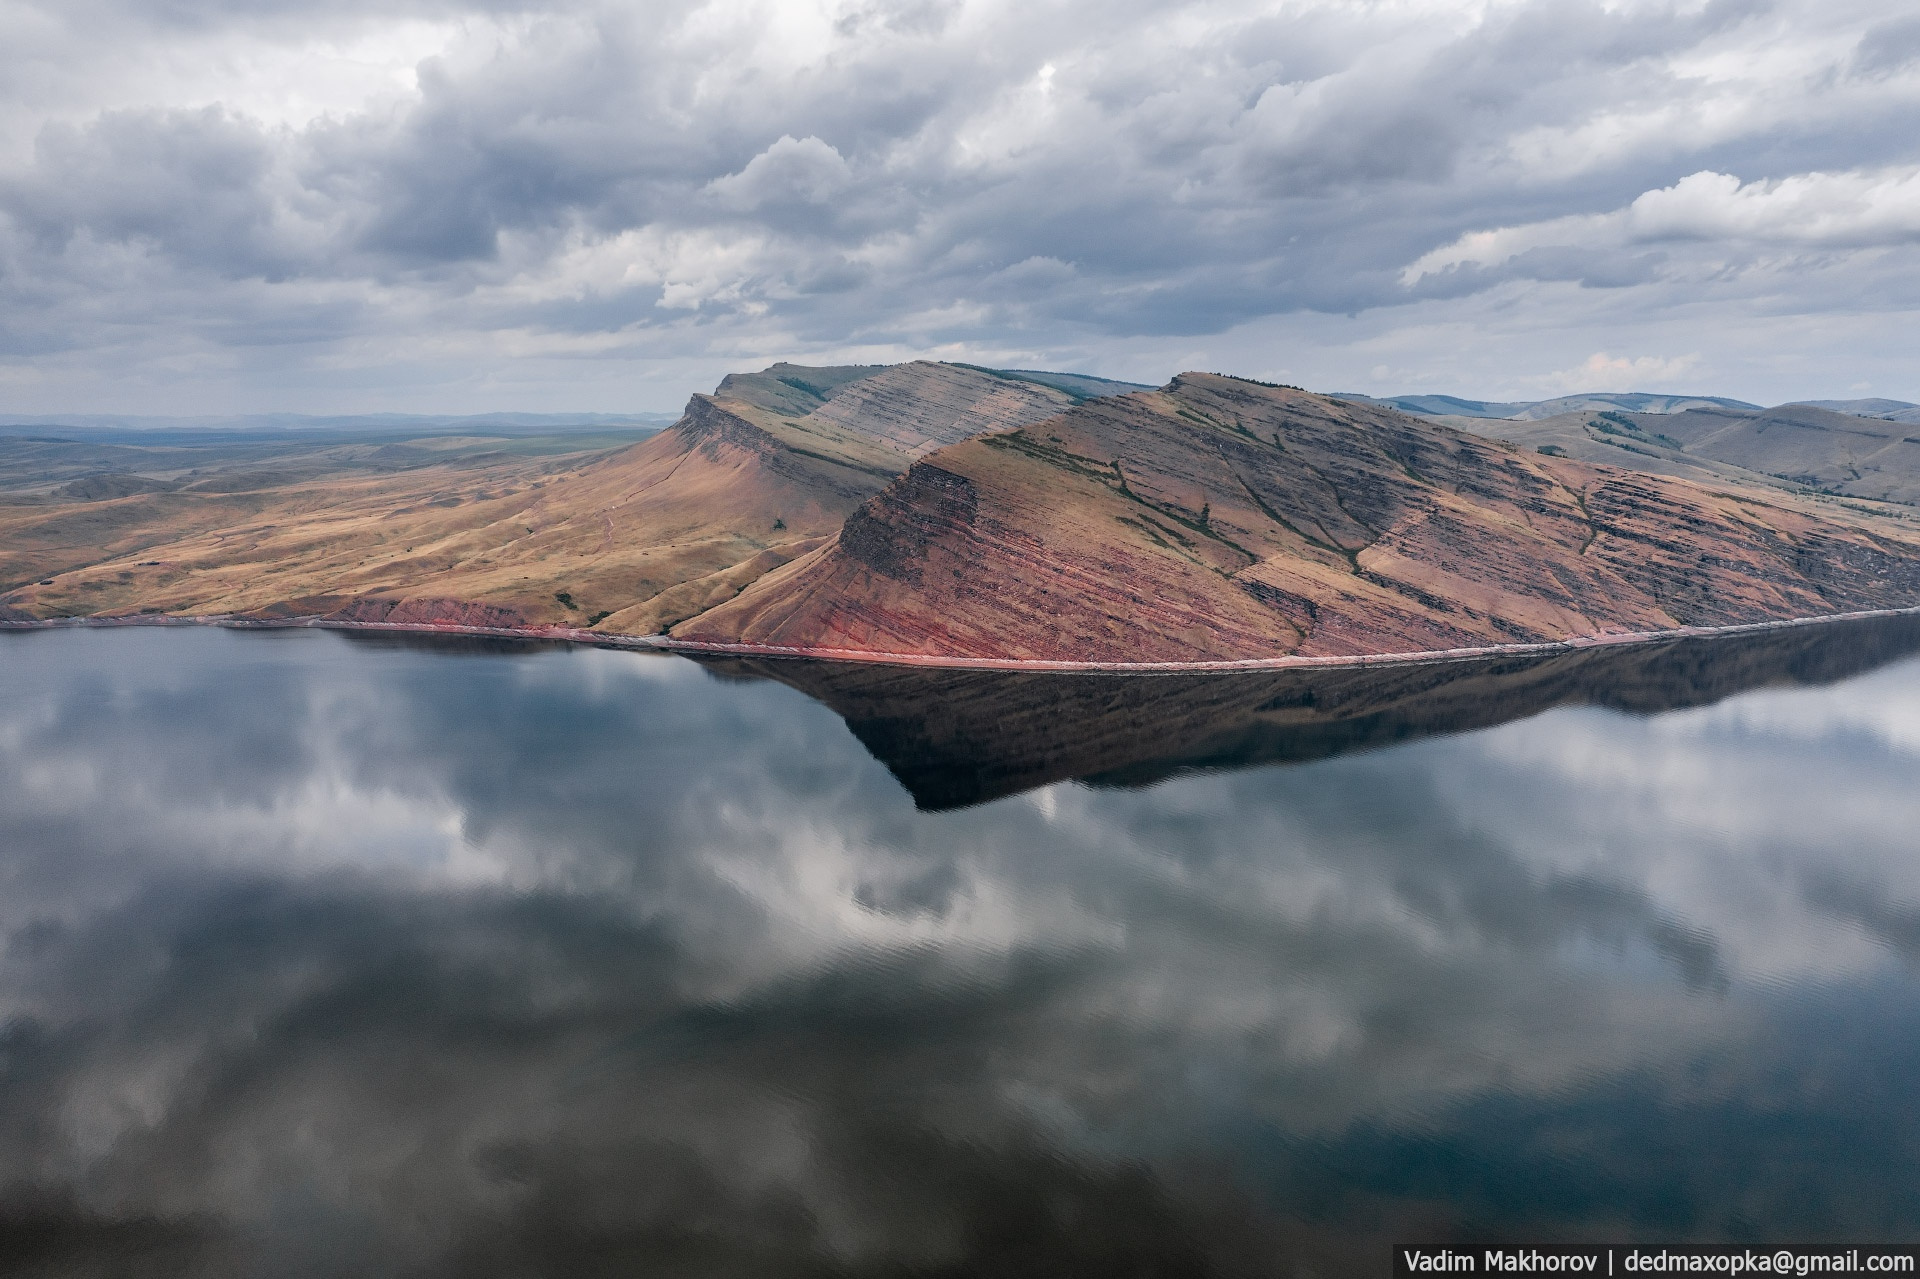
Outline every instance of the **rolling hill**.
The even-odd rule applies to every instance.
[[[1859,416],[1883,418],[1887,420],[1909,423],[1920,423],[1920,406],[1909,402],[1880,398],[1843,400],[1815,400],[1802,402],[1815,407]]]
[[[1895,419],[1841,412],[1808,404],[1789,404],[1761,410],[1695,408],[1668,415],[1608,411],[1571,413],[1532,421],[1500,421],[1455,417],[1440,419],[1463,430],[1567,456],[1654,472],[1723,481],[1742,481],[1876,502],[1920,504],[1920,438],[1912,425]]]
[[[1372,397],[1355,393],[1335,393],[1334,398],[1392,408],[1418,416],[1535,420],[1571,412],[1607,410],[1657,414],[1679,413],[1692,408],[1754,410],[1761,406],[1723,397],[1658,394],[1593,392],[1536,401],[1484,401],[1437,394],[1384,397]]]

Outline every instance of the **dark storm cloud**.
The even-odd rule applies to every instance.
[[[1297,313],[1351,314],[1571,283],[1535,303],[1577,315],[1583,291],[1624,291],[1647,313],[1691,301],[1886,277],[1860,255],[1912,252],[1905,221],[1867,216],[1846,251],[1782,255],[1738,218],[1682,250],[1625,243],[1599,224],[1434,278],[1408,267],[1472,234],[1619,215],[1642,197],[1707,172],[1750,184],[1895,180],[1917,161],[1911,24],[1876,7],[1735,0],[1698,4],[1431,3],[1400,9],[939,4],[709,5],[416,5],[409,8],[110,5],[25,10],[40,68],[63,66],[65,108],[0,102],[24,148],[0,173],[0,294],[34,316],[15,349],[122,350],[139,359],[232,349],[234,328],[329,359],[359,338],[474,353],[505,335],[539,350],[662,359],[694,342],[808,347],[1055,346],[1222,332],[1238,324]],[[172,71],[125,90],[105,81],[118,60],[197,58],[210,64],[200,80]],[[380,81],[334,82],[373,60],[387,30],[425,51]]]
[[[229,279],[278,275],[290,264],[290,246],[277,244],[275,211],[267,186],[275,161],[274,148],[261,131],[215,107],[194,111],[114,112],[87,126],[57,125],[42,131],[36,146],[34,181],[8,183],[0,192],[16,227],[34,251],[54,260],[78,249],[83,238],[94,248],[116,244],[149,251],[183,269]]]

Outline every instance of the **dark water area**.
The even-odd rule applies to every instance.
[[[329,633],[190,630],[0,632],[0,1272],[9,1275],[570,1276],[1385,1275],[1390,1243],[1486,1240],[1776,1243],[1920,1238],[1920,624],[1890,621],[1508,662],[1232,677],[1034,677],[692,660],[585,648],[378,641]]]

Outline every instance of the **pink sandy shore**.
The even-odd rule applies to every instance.
[[[1691,627],[1573,637],[1566,640],[1392,653],[1180,662],[1112,662],[991,658],[889,653],[831,648],[684,641],[661,636],[614,635],[566,627],[482,627],[451,624],[358,622],[315,617],[264,620],[227,615],[180,617],[154,615],[49,619],[37,621],[0,620],[0,630],[33,630],[143,626],[215,626],[236,629],[311,628],[542,640],[683,654],[853,662],[911,667],[1064,673],[1157,674],[1283,670],[1445,662],[1507,656],[1545,655],[1676,639],[1754,634],[1840,621],[1920,615],[1920,607],[1825,615],[1719,627]]]

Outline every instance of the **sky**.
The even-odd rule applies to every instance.
[[[1760,402],[1867,396],[1920,401],[1920,14],[1898,0],[1298,0],[1018,0],[651,0],[0,0],[0,413],[670,411],[726,373],[775,362],[864,363],[926,358],[1074,371],[1157,384],[1185,368],[1221,371],[1329,390],[1528,399],[1599,389],[1724,394]]]

